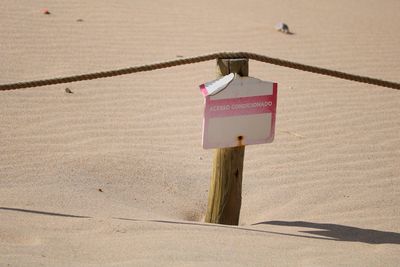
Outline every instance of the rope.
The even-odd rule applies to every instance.
[[[245,58],[262,62],[294,69],[320,74],[353,81],[391,88],[400,90],[400,83],[393,82],[369,77],[356,75],[298,63],[288,61],[247,52],[223,52],[221,53],[215,53],[206,55],[187,58],[152,64],[133,67],[116,70],[106,71],[79,75],[56,78],[8,84],[0,85],[0,91],[20,89],[58,84],[75,82],[123,75],[140,72],[149,71],[177,66],[181,65],[197,63],[222,58],[226,59]]]

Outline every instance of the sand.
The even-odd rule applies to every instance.
[[[201,136],[203,100],[197,85],[215,78],[215,61],[112,78],[5,92],[0,92],[0,266],[397,266],[400,261],[400,91],[357,83],[250,61],[250,75],[265,80],[278,81],[279,89],[276,134],[274,143],[246,147],[243,181],[243,200],[239,226],[211,225],[202,222],[206,207],[213,151],[201,149]],[[282,1],[103,1],[20,1],[3,0],[0,4],[0,84],[71,75],[126,67],[222,51],[247,51],[322,67],[399,82],[400,30],[400,1]],[[275,30],[274,25],[281,21],[287,23],[294,35],[286,35]],[[42,8],[48,8],[50,15],[43,15]],[[74,94],[64,93],[67,86]]]

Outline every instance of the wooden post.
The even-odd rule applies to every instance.
[[[216,149],[214,153],[213,168],[208,199],[208,206],[205,221],[209,223],[225,224],[230,225],[238,225],[241,205],[242,177],[245,146],[236,146],[238,147]],[[232,73],[237,73],[242,76],[248,76],[248,59],[217,59],[217,76],[223,76]],[[238,143],[240,144],[242,137],[238,135]]]

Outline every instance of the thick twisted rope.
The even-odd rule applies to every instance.
[[[140,72],[149,71],[177,66],[181,65],[197,63],[222,58],[227,59],[246,58],[262,62],[285,67],[334,77],[369,84],[400,90],[400,84],[398,83],[369,77],[356,75],[298,63],[288,61],[247,52],[224,52],[220,53],[215,53],[206,55],[187,58],[152,64],[133,67],[116,70],[106,71],[79,75],[64,77],[40,80],[8,84],[0,85],[0,91],[19,89],[43,86],[66,83],[110,77]]]

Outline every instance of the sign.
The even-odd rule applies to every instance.
[[[243,77],[232,73],[217,80],[200,85],[200,89],[205,98],[205,102],[202,143],[204,149],[231,147],[272,142],[274,138],[277,96],[277,83],[273,82],[265,81],[250,77]]]

